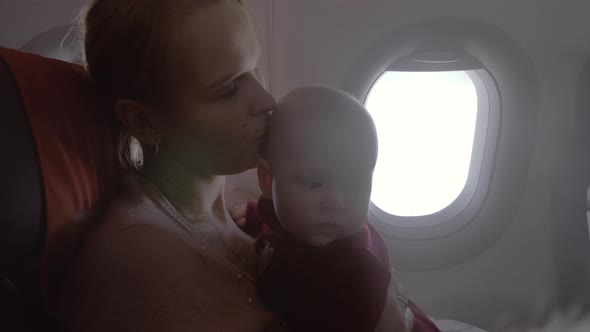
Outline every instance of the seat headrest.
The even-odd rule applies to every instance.
[[[2,129],[0,133],[0,150],[3,156],[0,166],[0,182],[2,186],[0,197],[0,210],[2,214],[0,221],[0,279],[11,277],[25,265],[35,260],[39,255],[44,234],[42,180],[33,135],[16,84],[6,63],[0,57],[0,104]]]
[[[99,206],[113,194],[120,174],[117,152],[117,140],[120,133],[120,127],[113,113],[108,107],[102,106],[87,72],[81,66],[0,47],[0,56],[9,67],[26,112],[34,138],[42,179],[45,222],[44,266],[49,288],[54,287],[57,281],[51,279],[57,277],[61,271],[66,256],[70,255],[78,240],[81,220],[94,213]],[[50,297],[52,289],[46,289]]]

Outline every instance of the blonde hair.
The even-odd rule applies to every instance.
[[[159,102],[166,99],[173,88],[169,72],[171,42],[184,18],[198,8],[208,7],[222,0],[93,0],[80,13],[76,30],[83,48],[82,59],[100,94],[107,100],[109,105],[113,105],[116,100],[122,98],[131,99],[143,102]],[[140,142],[125,130],[121,135],[119,145],[119,157],[124,167],[142,168],[143,160],[143,152]]]

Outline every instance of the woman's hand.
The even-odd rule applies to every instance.
[[[246,223],[246,219],[247,203],[242,203],[230,208],[229,213],[232,219],[240,229],[244,229]]]
[[[388,292],[384,309],[381,317],[374,332],[407,332],[411,331],[413,326],[408,326],[407,324],[413,325],[413,316],[410,310],[408,310],[404,302],[399,299],[405,297],[401,296],[398,274],[392,270],[392,276]]]
[[[270,248],[270,242],[266,241],[265,242],[265,247],[262,252],[259,259],[258,274],[259,275],[260,275],[265,272],[268,267],[270,264],[274,250],[271,246]]]

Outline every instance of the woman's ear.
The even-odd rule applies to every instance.
[[[119,119],[129,132],[132,135],[143,144],[156,145],[163,134],[158,130],[160,124],[156,123],[155,112],[150,107],[140,102],[128,99],[120,99],[115,102],[114,108]]]
[[[257,171],[259,187],[261,191],[263,196],[270,199],[272,198],[272,174],[270,169],[268,160],[261,159],[258,164]]]

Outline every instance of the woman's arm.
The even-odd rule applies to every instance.
[[[386,302],[381,316],[376,327],[375,332],[388,332],[392,331],[407,332],[413,331],[414,317],[412,312],[407,305],[408,301],[405,299],[400,300],[399,279],[396,272],[392,270],[392,276],[387,294]]]

